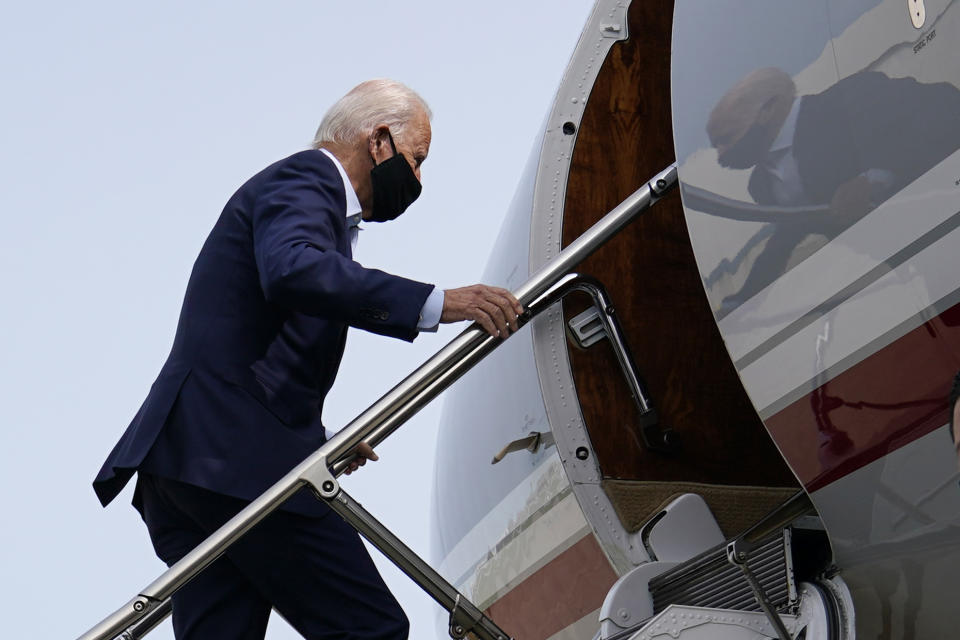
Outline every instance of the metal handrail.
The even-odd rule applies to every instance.
[[[491,336],[474,323],[353,420],[332,438],[146,587],[135,597],[81,636],[78,640],[111,640],[159,607],[181,587],[221,555],[230,545],[304,486],[310,485],[320,497],[330,501],[340,492],[336,477],[350,464],[353,449],[363,441],[375,447],[502,342],[501,338]],[[598,249],[639,214],[648,208],[677,183],[677,164],[671,164],[603,217],[516,290],[514,294],[523,307],[528,307],[574,267]]]

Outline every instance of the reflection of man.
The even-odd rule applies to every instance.
[[[958,460],[958,468],[960,468],[960,401],[960,372],[959,370],[954,379],[952,387],[949,396],[949,414],[950,418],[949,425],[950,432],[954,445]]]
[[[399,83],[381,80],[360,84],[330,109],[317,132],[315,148],[278,161],[251,178],[229,200],[200,253],[189,282],[172,351],[142,407],[106,461],[93,486],[104,505],[111,501],[135,472],[140,472],[133,501],[145,520],[156,552],[168,565],[175,562],[325,441],[320,410],[339,366],[348,325],[408,341],[439,323],[473,319],[494,335],[509,335],[522,308],[509,291],[480,285],[442,292],[429,285],[363,267],[351,259],[359,219],[385,222],[398,216],[420,193],[420,167],[428,153],[431,137],[429,111],[418,95]],[[263,638],[271,607],[276,609],[306,638],[406,638],[407,619],[379,576],[356,533],[305,492],[265,520],[174,596],[174,627],[177,638]],[[361,463],[377,457],[364,443],[357,450]]]
[[[751,72],[730,89],[711,111],[706,130],[722,166],[740,169],[753,168],[747,188],[758,204],[791,207],[828,206],[830,213],[825,216],[782,217],[741,292],[732,297],[743,300],[786,271],[790,262],[803,258],[792,253],[812,233],[832,238],[960,147],[960,91],[948,83],[922,84],[911,78],[890,78],[880,72],[860,72],[842,79],[819,94],[797,97],[792,77],[777,68],[765,68]]]

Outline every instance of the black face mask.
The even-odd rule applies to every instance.
[[[388,136],[394,155],[371,169],[371,175],[373,202],[370,220],[378,222],[393,220],[405,211],[407,207],[419,197],[422,187],[413,170],[404,156],[397,152],[392,136],[388,130]]]

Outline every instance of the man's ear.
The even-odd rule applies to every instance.
[[[959,452],[960,450],[960,400],[954,403],[953,412],[953,436]]]
[[[756,121],[765,126],[776,126],[778,130],[789,113],[793,100],[792,96],[779,94],[772,96],[764,102],[758,113]]]
[[[392,150],[389,143],[388,127],[385,125],[377,125],[368,137],[368,150],[370,155],[374,158],[376,165],[387,159],[392,155]]]
[[[758,112],[756,122],[767,125],[773,120],[777,112],[778,96],[772,96],[763,103]]]

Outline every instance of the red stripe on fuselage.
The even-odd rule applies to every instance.
[[[486,612],[501,628],[513,637],[525,640],[545,640],[600,607],[607,592],[617,577],[592,534],[588,534],[519,584],[489,607]]]
[[[806,488],[812,491],[823,487],[948,423],[947,396],[954,376],[960,366],[960,303],[889,344],[766,420],[767,427],[791,466]],[[945,438],[944,447],[952,446],[950,440]]]

